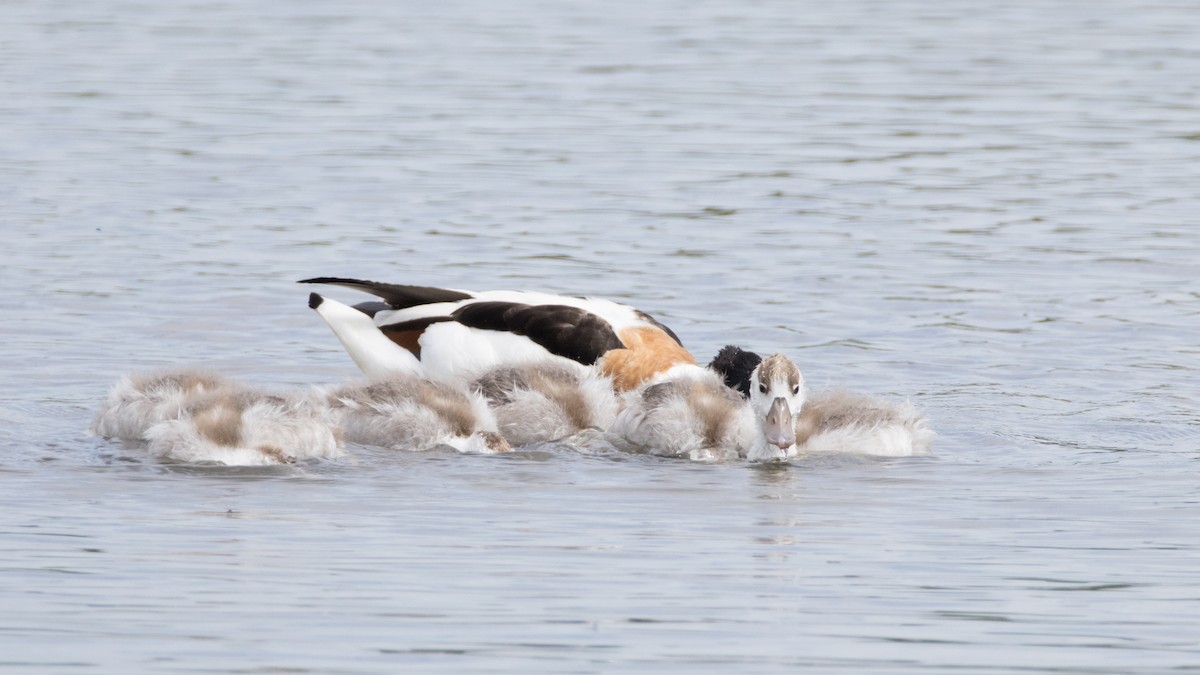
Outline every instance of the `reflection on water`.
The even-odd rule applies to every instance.
[[[395,672],[796,669],[884,672],[1165,672],[1197,663],[1195,457],[1200,449],[1196,186],[1200,184],[1194,3],[1028,3],[966,8],[931,3],[549,4],[414,6],[363,1],[337,6],[11,3],[0,26],[0,221],[4,228],[0,409],[1,662],[26,673],[101,670]],[[932,458],[805,457],[788,465],[696,464],[627,454],[588,436],[494,458],[356,448],[343,461],[236,470],[154,463],[137,447],[87,437],[85,429],[118,374],[168,365],[200,365],[279,387],[341,382],[355,371],[293,281],[324,274],[472,288],[525,287],[626,299],[671,325],[702,360],[727,343],[794,355],[813,388],[843,387],[915,401],[940,433]]]

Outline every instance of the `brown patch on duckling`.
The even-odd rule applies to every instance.
[[[288,456],[285,451],[275,446],[263,444],[256,447],[257,450],[270,459],[280,464],[294,464],[295,458]]]
[[[204,400],[192,408],[192,420],[199,435],[215,444],[230,447],[237,447],[241,440],[242,414],[244,408],[235,397],[221,396]]]
[[[488,449],[496,453],[504,453],[511,452],[513,449],[507,441],[499,433],[487,431],[482,431],[477,433],[483,440]]]
[[[796,417],[794,428],[797,447],[803,447],[809,438],[821,429],[822,425],[819,413],[807,405],[802,408],[800,414]]]
[[[781,354],[774,354],[762,360],[759,369],[759,385],[769,386],[773,381],[785,380],[790,388],[795,388],[800,382],[800,373],[796,365],[787,357]]]
[[[720,444],[729,423],[735,416],[735,410],[744,403],[734,390],[723,387],[718,390],[695,383],[690,394],[693,408],[704,423],[704,438],[706,447],[714,447]]]

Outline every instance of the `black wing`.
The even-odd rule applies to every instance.
[[[553,354],[573,360],[584,365],[592,365],[606,352],[625,347],[607,321],[583,309],[561,305],[530,305],[506,302],[479,302],[464,305],[453,312],[451,317],[463,325],[478,329],[504,331],[527,337]]]
[[[319,277],[299,281],[298,283],[327,284],[345,286],[372,294],[382,299],[394,309],[399,309],[440,302],[455,302],[473,298],[470,294],[459,291],[430,287],[392,284],[356,279],[329,277]]]

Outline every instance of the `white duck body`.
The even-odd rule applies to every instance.
[[[747,401],[726,386],[719,375],[708,369],[693,366],[676,368],[665,376],[625,395],[624,405],[611,430],[631,443],[644,448],[652,454],[704,461],[720,461],[742,457],[754,459],[772,459],[764,431],[764,423]]]
[[[383,334],[368,314],[337,301],[312,293],[310,297],[310,305],[332,330],[354,362],[368,377],[381,378],[398,373],[422,376],[425,370],[413,353],[401,347]]]
[[[576,368],[555,365],[535,366],[525,365],[493,369],[472,383],[472,389],[486,398],[500,432],[511,445],[520,446],[562,439],[589,428],[605,430],[612,426],[617,414],[618,403],[610,378],[591,372],[580,373]]]
[[[447,445],[463,453],[493,453],[510,451],[512,447],[497,433],[495,420],[483,398],[449,384],[431,381],[410,375],[399,374],[367,383],[342,387],[329,393],[327,399],[345,438],[348,442],[406,450],[426,450]]]
[[[342,455],[341,439],[327,417],[324,406],[307,398],[276,395],[197,371],[176,371],[155,375],[125,376],[114,388],[93,426],[94,434],[148,443],[149,453],[161,459],[191,463],[216,463],[239,466],[285,464],[311,458],[333,458]]]
[[[594,369],[612,378],[618,390],[630,390],[675,365],[696,362],[672,332],[648,315],[632,307],[603,299],[573,297],[540,292],[499,290],[478,292],[391,284],[343,278],[316,278],[301,282],[342,285],[371,293],[383,299],[349,308],[339,303],[326,312],[321,309],[332,301],[314,293],[309,303],[330,326],[355,362],[368,374],[387,372],[412,372],[411,364],[399,358],[395,350],[381,342],[380,336],[413,355],[424,377],[444,381],[470,381],[498,367],[521,365],[551,365],[583,373]],[[373,333],[361,318],[350,315],[341,309],[354,309],[369,317],[380,333]]]

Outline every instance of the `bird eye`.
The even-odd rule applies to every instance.
[[[764,393],[764,395],[767,391],[767,386],[764,384],[760,383],[759,385],[759,389],[760,393]]]
[[[800,387],[799,385],[795,385],[792,390],[794,395],[798,395],[800,391]]]

